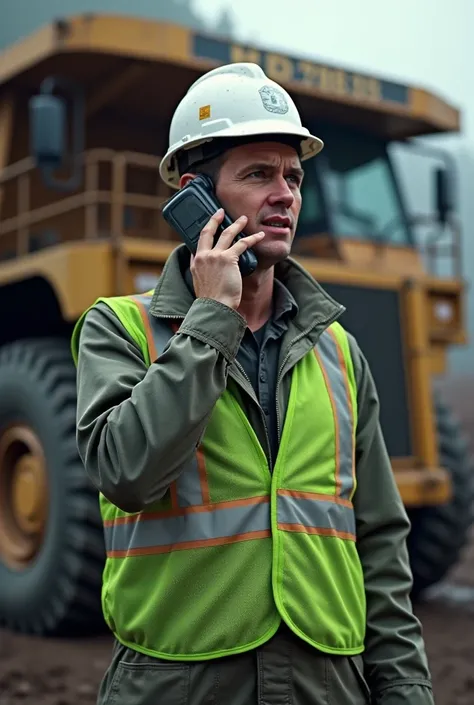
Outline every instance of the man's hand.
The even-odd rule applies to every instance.
[[[191,270],[195,291],[197,297],[210,298],[220,302],[236,310],[240,304],[242,293],[242,277],[238,266],[239,256],[246,250],[252,247],[264,237],[264,233],[260,232],[243,238],[232,245],[235,238],[244,228],[248,220],[246,216],[241,216],[232,225],[225,229],[214,246],[214,239],[216,231],[224,216],[224,209],[219,209],[211,218],[201,232],[195,256],[191,258]]]

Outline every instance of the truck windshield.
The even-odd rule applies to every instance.
[[[316,158],[304,163],[306,173],[303,188],[303,206],[301,216],[300,232],[302,236],[324,231],[338,237],[383,242],[388,244],[408,246],[412,244],[412,237],[391,162],[384,142],[369,135],[331,128],[318,130],[315,134],[321,135],[325,143],[325,148]]]

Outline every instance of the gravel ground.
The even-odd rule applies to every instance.
[[[48,640],[15,635],[0,630],[0,705],[89,705],[95,703],[98,686],[109,661],[112,642],[108,635],[86,640]],[[446,582],[421,604],[416,606],[416,611],[422,622],[434,682],[436,705],[473,705],[474,699],[474,534],[462,561]],[[469,385],[473,393],[466,394],[466,381],[448,388],[447,395],[454,404],[466,429],[470,430],[474,445],[474,379]],[[466,402],[460,402],[461,393]]]

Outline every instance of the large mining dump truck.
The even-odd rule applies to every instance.
[[[284,85],[297,103],[304,124],[326,141],[323,153],[305,165],[303,207],[293,253],[333,296],[348,307],[341,321],[355,335],[371,366],[381,400],[381,423],[398,486],[412,521],[409,548],[414,577],[414,597],[443,578],[457,560],[472,520],[473,472],[458,425],[437,392],[436,381],[445,372],[448,347],[465,343],[465,287],[461,270],[461,236],[454,206],[456,186],[450,154],[437,152],[428,172],[433,212],[410,213],[404,198],[404,183],[391,154],[395,143],[424,161],[430,152],[413,137],[460,130],[459,111],[425,90],[346,70],[234,43],[177,26],[123,16],[89,15],[61,18],[6,49],[0,57],[0,622],[13,630],[52,635],[92,630],[103,624],[100,605],[101,577],[105,556],[97,493],[89,482],[77,453],[75,437],[76,379],[69,338],[75,321],[98,297],[149,291],[178,239],[162,218],[160,208],[171,192],[159,181],[158,164],[166,148],[171,114],[192,81],[208,69],[224,63],[246,60],[261,64],[268,76]]]

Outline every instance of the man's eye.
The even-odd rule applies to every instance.
[[[262,170],[258,170],[258,171],[251,172],[248,176],[249,177],[254,177],[261,178],[264,176],[264,172]]]
[[[286,178],[291,181],[295,184],[299,186],[301,182],[301,180],[299,176],[295,175],[290,175]]]

